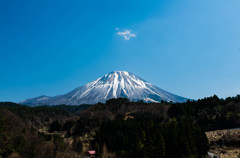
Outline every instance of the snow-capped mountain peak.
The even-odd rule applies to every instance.
[[[127,98],[133,101],[143,100],[147,102],[160,102],[161,100],[177,102],[183,102],[188,99],[170,93],[159,88],[131,73],[126,71],[113,71],[96,80],[89,83],[83,86],[77,88],[67,94],[54,97],[43,96],[36,98],[24,100],[21,104],[32,105],[54,105],[63,104],[70,105],[89,104],[93,104],[99,102],[104,102],[109,99],[114,98],[118,98],[120,97]]]

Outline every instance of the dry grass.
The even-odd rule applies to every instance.
[[[240,140],[240,129],[230,129],[226,130],[218,130],[214,131],[206,132],[206,134],[209,140],[211,152],[215,153],[221,156],[221,158],[239,158],[240,152],[240,148],[239,144]]]

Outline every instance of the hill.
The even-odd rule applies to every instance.
[[[98,156],[102,156],[107,155],[121,157],[133,157],[132,153],[141,153],[142,157],[161,157],[165,158],[174,153],[169,147],[173,145],[185,152],[180,154],[176,152],[179,157],[191,156],[196,158],[207,153],[209,147],[204,138],[207,138],[204,132],[222,129],[239,127],[240,123],[240,96],[232,97],[221,99],[216,96],[214,96],[194,101],[189,101],[185,103],[170,103],[162,101],[161,103],[146,103],[142,101],[133,102],[125,98],[111,99],[106,101],[106,103],[98,103],[92,106],[86,105],[83,109],[83,106],[70,106],[66,105],[30,107],[8,102],[4,102],[0,103],[0,116],[1,120],[0,141],[2,145],[0,155],[4,157],[12,155],[18,155],[18,157],[49,157],[60,157],[64,155],[67,157],[86,155],[88,150],[93,149],[97,151]],[[236,149],[240,148],[237,141],[232,141]],[[155,148],[159,142],[161,148],[155,150]],[[214,147],[210,138],[210,149]],[[129,147],[128,143],[136,145]],[[175,145],[168,142],[174,142],[175,139]],[[220,142],[216,141],[213,143],[217,144]],[[157,155],[150,155],[151,152]],[[41,151],[41,154],[37,152]]]

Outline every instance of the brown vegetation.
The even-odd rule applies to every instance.
[[[240,154],[240,129],[228,129],[226,130],[218,130],[214,131],[206,132],[206,134],[209,140],[210,146],[211,151],[221,156],[221,158],[239,158]]]

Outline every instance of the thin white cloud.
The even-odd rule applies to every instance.
[[[121,36],[126,40],[128,40],[134,37],[136,37],[136,34],[132,33],[131,32],[130,30],[126,30],[122,32],[118,31],[117,34],[117,35]],[[118,29],[116,28],[116,30],[120,30]]]

